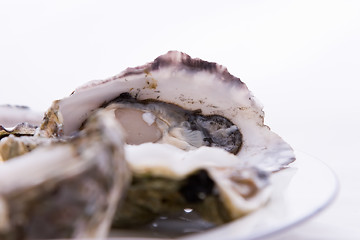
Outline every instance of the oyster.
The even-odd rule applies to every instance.
[[[90,82],[77,89],[68,97],[54,102],[47,114],[57,113],[60,121],[51,128],[42,128],[50,136],[70,136],[79,131],[93,112],[100,108],[111,111],[127,133],[125,149],[127,160],[133,173],[133,180],[124,204],[119,206],[114,223],[117,227],[131,226],[148,221],[159,215],[172,213],[188,206],[198,211],[203,218],[216,223],[227,222],[255,210],[265,204],[269,197],[269,174],[287,167],[295,158],[291,147],[264,124],[264,113],[259,103],[241,80],[231,75],[224,66],[193,58],[183,53],[172,51],[143,66],[127,69],[118,75],[102,81]]]
[[[25,153],[30,151],[35,148],[39,145],[43,143],[48,142],[48,139],[39,139],[31,137],[37,134],[37,130],[42,118],[42,114],[31,110],[27,107],[23,106],[1,105],[0,108],[0,163],[8,159]],[[15,137],[26,136],[30,137],[28,138],[20,140]]]
[[[34,125],[27,123],[26,121],[32,118],[28,116],[36,116],[38,115],[25,107],[18,107],[6,106],[1,108],[0,109],[6,110],[6,113],[12,112],[13,114],[1,119],[8,125],[9,123],[16,124],[15,127],[7,128],[0,125],[0,162],[22,155],[29,152],[42,145],[48,145],[54,142],[64,141],[65,139],[58,138],[62,132],[62,120],[56,109],[53,109],[45,114],[42,122],[36,122],[33,118],[32,122],[38,123]],[[27,111],[27,116],[22,121],[20,117],[25,115],[23,111]],[[16,123],[20,121],[22,123]]]
[[[32,110],[28,107],[24,106],[12,105],[0,105],[0,124],[1,124],[3,128],[13,127],[20,123],[22,123],[26,122],[30,125],[34,126],[38,126],[41,122],[43,117],[43,114]]]
[[[0,238],[8,240],[34,239],[73,238],[103,238],[107,235],[118,200],[123,196],[129,181],[129,172],[124,157],[122,129],[108,112],[98,112],[88,119],[87,123],[83,130],[69,140],[50,144],[46,146],[39,146],[31,152],[10,159],[0,166]]]
[[[59,141],[47,138],[32,136],[26,136],[22,135],[21,137],[16,137],[16,136],[12,134],[0,140],[0,162],[2,162],[27,153],[42,145],[48,145],[54,142]]]
[[[242,149],[235,154],[242,160],[270,172],[279,170],[285,167],[295,159],[292,148],[276,134],[271,131],[264,123],[264,113],[261,105],[248,89],[246,85],[239,79],[230,74],[225,67],[214,63],[192,58],[184,53],[171,51],[157,58],[153,62],[134,68],[129,68],[118,75],[102,81],[92,81],[78,88],[68,97],[55,102],[49,113],[54,109],[61,114],[64,135],[70,135],[78,130],[93,110],[104,107],[119,100],[123,105],[137,101],[141,103],[148,102],[162,102],[180,107],[186,111],[190,112],[193,117],[199,115],[204,117],[219,116],[231,125],[225,126],[222,130],[233,132],[239,131],[242,140],[236,142]],[[120,120],[123,124],[125,129],[140,129],[139,132],[146,132],[146,126],[157,119],[150,120],[157,114],[150,109],[140,109],[143,113],[133,115],[130,121],[125,122]],[[122,108],[124,109],[136,109],[135,105]],[[118,112],[118,116],[123,116],[129,112]],[[140,124],[140,128],[131,125],[135,122]],[[169,130],[173,129],[173,117],[171,121]],[[155,130],[153,138],[157,138],[158,131]],[[185,128],[186,135],[192,135]],[[187,123],[181,122],[183,126],[187,127]],[[170,116],[169,110],[164,115]],[[179,141],[184,134],[179,134]],[[175,106],[173,112],[178,112]],[[193,135],[197,135],[196,129]],[[144,137],[140,134],[139,139]],[[164,108],[160,106],[159,111]],[[138,117],[140,121],[134,120]],[[222,140],[227,141],[226,137]]]
[[[218,225],[240,217],[258,208],[267,202],[271,190],[268,173],[240,162],[236,156],[222,149],[217,148],[201,147],[192,151],[184,151],[168,144],[163,145],[150,143],[145,143],[140,147],[129,144],[126,148],[126,155],[133,175],[133,179],[124,202],[120,206],[116,213],[113,225],[119,228],[138,226],[146,223],[160,216],[175,216],[187,209],[193,210],[204,220]]]
[[[37,127],[38,126],[32,125],[26,122],[23,122],[18,124],[14,127],[8,128],[6,128],[1,125],[0,126],[0,139],[1,139],[10,135],[19,136],[33,136],[36,132]]]

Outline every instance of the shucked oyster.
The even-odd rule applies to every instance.
[[[28,107],[24,106],[10,105],[0,105],[0,125],[4,128],[13,127],[20,123],[22,123],[26,122],[30,125],[35,126],[40,124],[43,116],[43,114],[32,110]]]
[[[69,141],[56,143],[46,146],[40,146],[31,152],[18,157],[12,158],[0,165],[0,239],[9,240],[71,238],[102,238],[106,237],[118,202],[125,192],[129,178],[127,164],[124,159],[122,129],[108,113],[99,112],[88,119],[86,126]]]
[[[23,106],[1,105],[0,108],[0,163],[8,159],[25,153],[30,151],[40,145],[49,142],[49,139],[42,138],[38,138],[32,137],[38,133],[37,132],[38,127],[41,123],[42,115],[37,112],[31,110],[27,107]],[[26,138],[16,138],[22,136],[28,136]]]
[[[200,134],[198,130],[206,128],[205,132],[210,128],[205,125],[213,125],[212,117],[219,117],[221,122],[225,122],[224,126],[216,126],[220,131],[219,135],[223,134],[228,135],[234,133],[238,136],[233,138],[241,150],[234,148],[236,153],[242,161],[248,161],[271,171],[279,170],[295,159],[291,147],[277,135],[269,130],[264,124],[262,107],[240,79],[233,76],[223,66],[198,59],[193,59],[184,53],[176,52],[170,52],[159,57],[155,61],[136,68],[129,68],[117,76],[101,81],[93,81],[75,90],[72,95],[57,102],[58,110],[63,118],[63,134],[68,135],[78,130],[82,124],[93,110],[115,102],[129,106],[120,106],[117,114],[126,129],[137,129],[139,132],[130,132],[130,138],[137,136],[143,140],[143,133],[154,128],[153,120],[159,129],[155,129],[149,140],[155,142],[161,141],[175,129],[175,136],[179,141],[184,140],[190,147],[199,145],[199,141],[195,140],[199,137],[204,137],[202,145],[208,145],[209,143],[206,133]],[[180,112],[176,107],[184,109],[183,115],[185,119],[179,122],[173,121],[179,116],[173,117],[173,112]],[[164,133],[158,120],[160,120],[169,126],[168,133]],[[122,116],[128,116],[132,114],[130,120],[122,120]],[[163,104],[161,102],[173,105],[173,109]],[[134,101],[139,103],[146,106],[135,106]],[[194,130],[192,125],[200,125]],[[228,141],[225,135],[223,142]],[[159,136],[159,130],[163,135]],[[200,118],[208,118],[204,120]]]
[[[22,107],[16,107],[6,106],[4,107],[0,107],[0,113],[5,114],[12,112],[9,116],[0,118],[0,121],[4,121],[5,125],[9,126],[9,124],[16,124],[15,127],[4,127],[0,124],[0,163],[9,159],[25,154],[42,145],[48,145],[55,142],[66,141],[62,138],[58,138],[62,133],[62,121],[61,117],[58,113],[57,109],[53,108],[52,111],[47,112],[44,117],[42,122],[37,122],[36,119],[30,119],[38,114],[29,110],[28,108]],[[26,113],[26,117],[21,121],[21,116],[24,116],[24,110]],[[38,125],[34,125],[27,123],[29,121]]]
[[[157,215],[171,212],[189,206],[199,212],[204,218],[217,223],[224,222],[239,217],[260,207],[269,199],[268,174],[284,168],[295,159],[291,147],[264,125],[262,107],[240,79],[233,76],[223,66],[198,59],[193,59],[184,53],[170,52],[150,63],[136,68],[129,68],[118,75],[103,81],[93,81],[75,90],[71,96],[55,102],[47,114],[55,110],[62,116],[61,120],[52,131],[48,131],[48,135],[59,134],[56,129],[62,129],[64,136],[76,133],[96,109],[104,108],[112,112],[123,126],[127,134],[127,145],[125,151],[134,177],[124,205],[120,206],[114,224],[118,226],[132,225],[152,218]]]

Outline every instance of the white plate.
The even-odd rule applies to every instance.
[[[296,152],[297,160],[292,164],[290,168],[274,174],[272,178],[274,189],[270,202],[264,207],[253,213],[233,222],[199,233],[184,236],[180,239],[204,240],[215,239],[240,239],[245,240],[256,239],[270,235],[294,226],[308,219],[318,213],[331,203],[338,191],[338,182],[336,177],[332,171],[320,161],[310,156],[300,152]],[[167,226],[173,229],[185,224],[182,222],[172,221],[174,226]],[[154,230],[152,237],[160,237],[161,235]],[[145,235],[141,234],[137,236],[143,239]],[[134,233],[130,236],[137,237]]]

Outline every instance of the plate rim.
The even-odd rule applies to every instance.
[[[288,168],[284,169],[294,169],[299,168],[299,164],[301,165],[303,158],[307,158],[307,161],[314,160],[323,167],[331,177],[333,181],[332,189],[331,193],[327,196],[326,200],[322,202],[319,206],[314,207],[314,211],[309,212],[300,217],[280,226],[276,226],[274,229],[270,230],[268,229],[248,236],[244,236],[225,238],[223,239],[230,240],[257,240],[265,237],[269,237],[285,232],[306,222],[325,210],[327,208],[334,202],[338,195],[340,188],[340,184],[339,179],[335,171],[327,164],[323,161],[316,157],[302,151],[294,150],[296,160],[290,164]],[[221,231],[221,228],[231,224],[236,225],[236,220],[227,224],[223,225],[218,228],[210,229],[206,231],[200,233],[196,233],[184,236],[177,238],[183,240],[193,240],[202,239],[202,235],[207,235],[212,233],[210,232]],[[110,240],[121,240],[116,238]],[[280,174],[283,170],[279,171]],[[262,207],[266,208],[267,206]]]

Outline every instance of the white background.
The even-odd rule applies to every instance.
[[[192,56],[219,63],[227,67],[230,73],[242,79],[265,106],[266,123],[296,149],[317,157],[332,167],[340,179],[341,188],[339,196],[331,206],[316,217],[297,227],[268,239],[360,239],[359,146],[360,99],[358,94],[360,85],[360,1],[265,1],[261,0],[243,1],[126,1],[0,1],[0,104],[12,104],[27,105],[38,111],[45,111],[53,100],[69,95],[76,87],[90,80],[107,78],[120,72],[127,67],[141,65],[170,50],[180,50]]]

